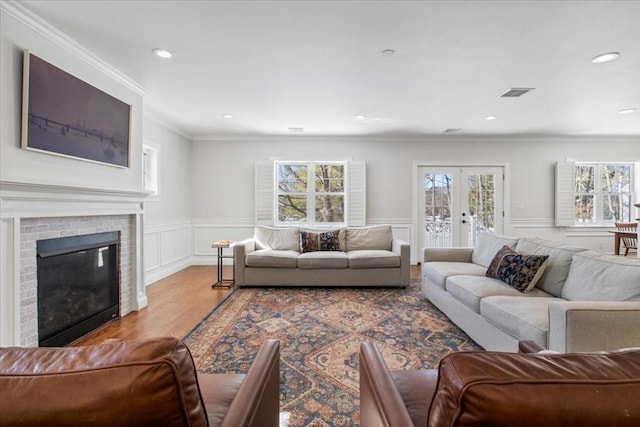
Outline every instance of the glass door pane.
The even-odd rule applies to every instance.
[[[502,167],[425,167],[418,168],[419,184],[418,204],[419,209],[418,218],[420,229],[417,241],[420,248],[431,247],[474,247],[479,233],[485,231],[501,233],[503,229],[503,216],[502,194],[503,190]]]
[[[424,213],[425,247],[450,247],[453,242],[452,215],[452,193],[453,175],[450,173],[426,173],[424,176]]]

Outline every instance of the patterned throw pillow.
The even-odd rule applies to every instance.
[[[533,288],[544,272],[549,256],[547,255],[525,255],[519,254],[508,246],[505,246],[497,252],[490,264],[485,276],[496,278],[508,284],[523,293],[529,292]]]
[[[300,247],[302,252],[325,251],[340,251],[339,238],[339,231],[313,232],[300,230]]]

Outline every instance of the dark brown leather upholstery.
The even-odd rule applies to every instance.
[[[363,427],[391,426],[395,427],[414,426],[485,426],[489,427],[512,426],[640,426],[640,350],[593,354],[558,354],[550,355],[502,353],[478,351],[452,353],[442,358],[438,370],[394,372],[388,370],[380,354],[372,343],[361,343],[361,419]],[[525,344],[524,351],[531,349]]]
[[[266,341],[247,374],[197,374],[190,352],[183,342],[174,338],[159,338],[139,341],[110,341],[99,345],[59,348],[0,348],[0,426],[205,426],[209,425],[230,426],[277,426],[279,414],[279,342],[274,340]]]

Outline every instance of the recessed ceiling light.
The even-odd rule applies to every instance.
[[[385,57],[390,57],[395,55],[396,51],[392,49],[385,49],[381,51],[381,55]]]
[[[354,116],[354,119],[359,120],[365,119],[366,117],[366,115],[360,114]]]
[[[614,60],[618,58],[620,54],[617,52],[610,52],[602,54],[601,54],[593,58],[592,57],[592,62],[595,63],[603,63],[608,62]]]
[[[225,119],[232,119],[233,117],[233,115],[229,114],[224,114],[221,116]]]
[[[619,111],[618,114],[630,114],[636,112],[636,109],[626,109]]]
[[[169,50],[158,48],[154,49],[153,49],[152,53],[159,57],[164,59],[168,59],[172,57],[172,53]]]
[[[485,116],[485,120],[494,120],[498,117],[497,116],[491,115],[486,117]]]

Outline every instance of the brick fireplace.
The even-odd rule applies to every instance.
[[[120,280],[120,315],[123,316],[146,306],[142,260],[143,211],[141,203],[146,193],[103,190],[91,190],[75,188],[1,182],[0,191],[1,212],[0,265],[0,345],[38,346],[37,274],[36,241],[46,239],[115,231],[120,232],[120,253],[119,258]]]

